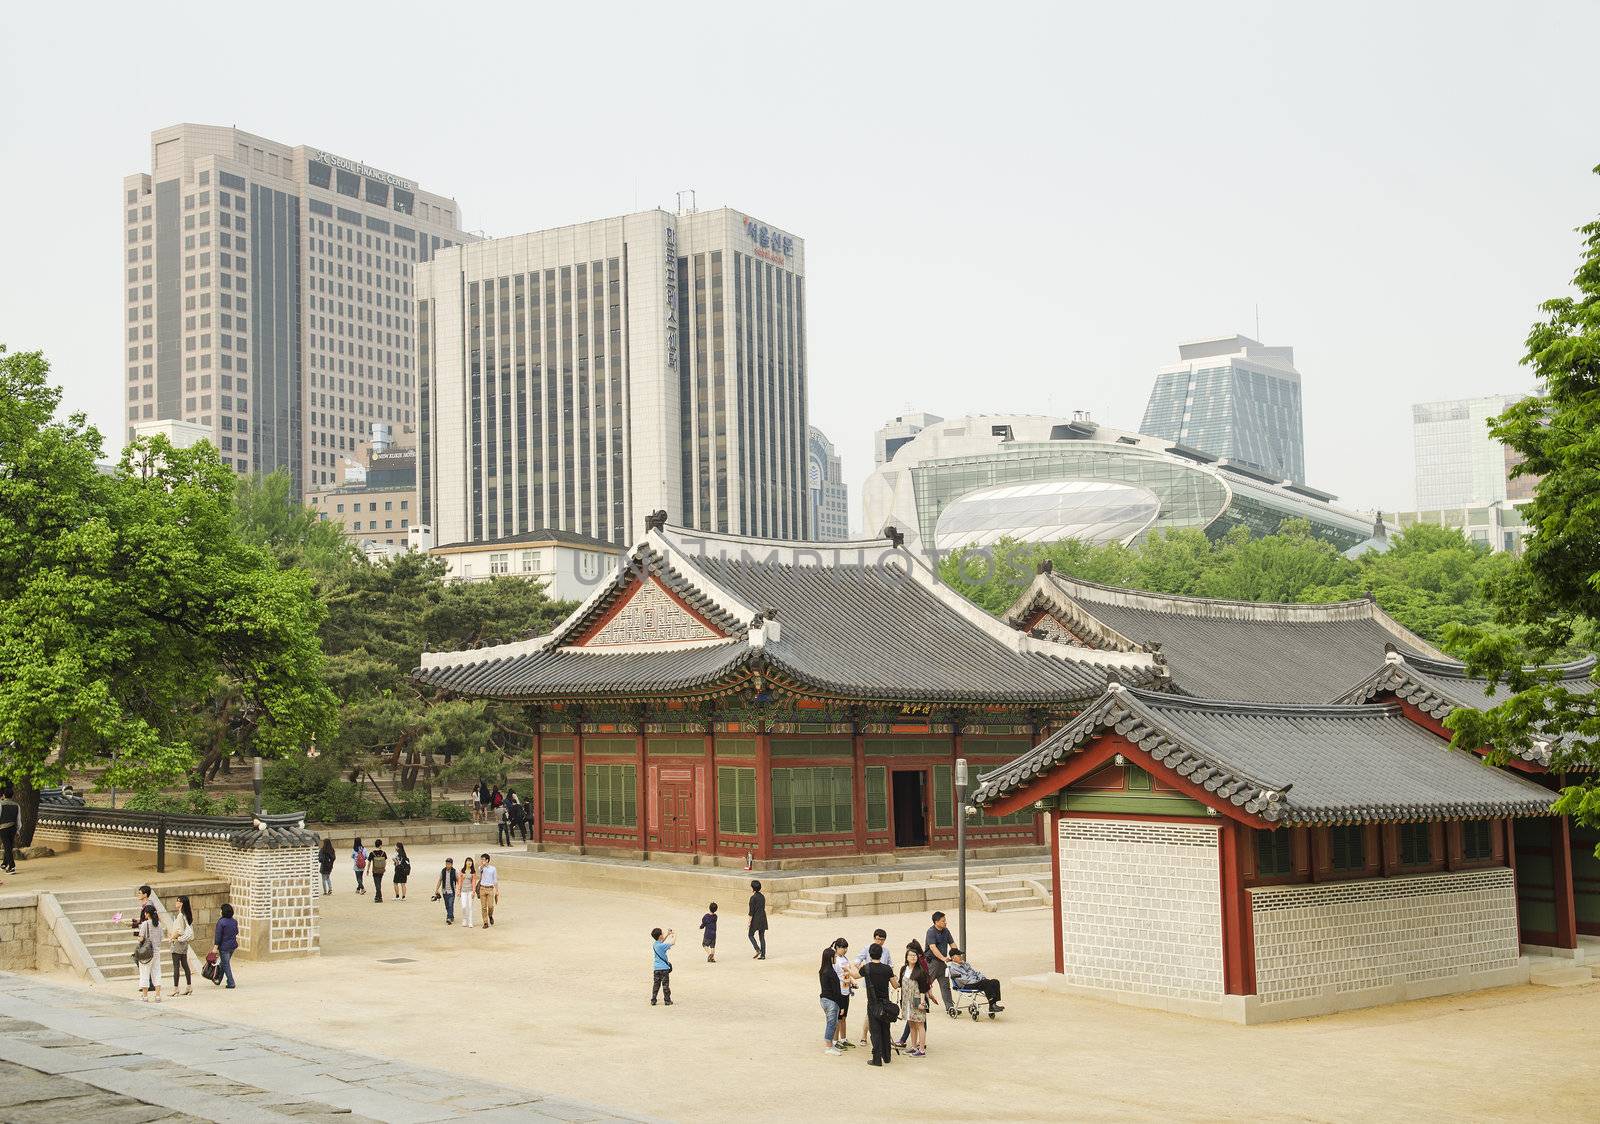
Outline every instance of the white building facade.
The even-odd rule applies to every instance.
[[[1527,498],[1532,493],[1518,488],[1524,480],[1509,481],[1510,469],[1518,463],[1516,454],[1489,435],[1488,422],[1519,400],[1519,395],[1490,395],[1476,398],[1422,403],[1412,406],[1417,509],[1457,508]]]
[[[429,556],[445,561],[447,581],[484,581],[502,576],[542,581],[549,596],[558,600],[582,601],[614,573],[620,555],[611,544],[579,535],[540,530],[493,541],[453,543],[428,549]]]
[[[674,522],[702,529],[798,539],[807,535],[806,451],[807,397],[803,240],[739,212],[722,209],[678,214],[655,210],[453,248],[417,271],[422,511],[436,541],[483,541],[549,527],[617,543],[632,541],[648,512],[666,510]]]
[[[152,132],[151,172],[124,177],[126,404],[130,440],[135,423],[172,419],[204,427],[229,466],[242,473],[289,469],[296,493],[334,481],[341,456],[352,455],[375,423],[413,425],[416,410],[412,270],[440,247],[467,241],[454,200],[421,190],[415,182],[314,147],[284,144],[228,127],[182,124]]]
[[[891,459],[898,450],[923,430],[945,419],[939,416],[924,412],[914,412],[898,416],[878,429],[874,435],[874,462],[877,467]]]

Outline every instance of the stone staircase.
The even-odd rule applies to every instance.
[[[125,890],[93,890],[61,893],[54,895],[62,911],[78,935],[92,960],[107,980],[119,980],[137,977],[137,969],[132,957],[136,942],[131,925],[137,913],[137,895]],[[170,919],[158,899],[158,910],[165,926]],[[112,921],[118,912],[122,915],[121,921]],[[164,954],[164,948],[157,948],[158,955]]]
[[[915,871],[841,874],[829,877],[824,885],[813,885],[793,895],[782,911],[785,915],[818,919],[892,912],[897,913],[956,909],[959,904],[958,871],[953,867]],[[1050,863],[1020,862],[968,868],[968,905],[989,912],[1007,912],[1028,909],[1049,908]]]

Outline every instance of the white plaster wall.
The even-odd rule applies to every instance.
[[[1351,992],[1396,984],[1511,968],[1517,964],[1519,954],[1514,875],[1508,867],[1485,870],[1311,885],[1256,888],[1250,891],[1255,942],[1257,993],[1263,1003],[1312,997],[1326,991]]]
[[[1170,997],[1217,998],[1224,993],[1218,828],[1204,825],[1062,818],[1058,834],[1066,981],[1079,985]]]

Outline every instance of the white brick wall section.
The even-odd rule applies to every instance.
[[[1514,874],[1508,867],[1487,870],[1297,886],[1257,888],[1251,891],[1255,943],[1257,993],[1263,1003],[1315,996],[1327,990],[1353,992],[1392,984],[1508,968],[1517,963],[1519,953]]]
[[[1218,828],[1202,825],[1063,818],[1058,831],[1066,979],[1075,984],[1171,997],[1216,998],[1224,992]]]

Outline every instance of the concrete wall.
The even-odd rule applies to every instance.
[[[309,829],[317,831],[321,837],[332,840],[338,857],[334,871],[350,871],[349,854],[355,837],[359,837],[369,849],[376,838],[382,838],[388,851],[393,855],[393,845],[399,841],[409,848],[440,845],[482,848],[495,845],[497,836],[495,823],[452,823],[440,821],[402,821],[390,820],[350,824],[307,824]],[[531,780],[527,787],[531,793]]]
[[[1059,830],[1065,980],[1073,985],[1177,998],[1218,998],[1224,993],[1218,828],[1205,825],[1062,818]]]
[[[26,971],[35,969],[37,957],[36,911],[37,893],[22,893],[0,896],[0,971]]]
[[[1250,891],[1256,953],[1257,995],[1266,1004],[1435,981],[1462,985],[1422,990],[1458,990],[1488,984],[1478,976],[1517,968],[1519,952],[1514,876],[1509,867],[1484,870],[1322,884],[1256,888]]]

